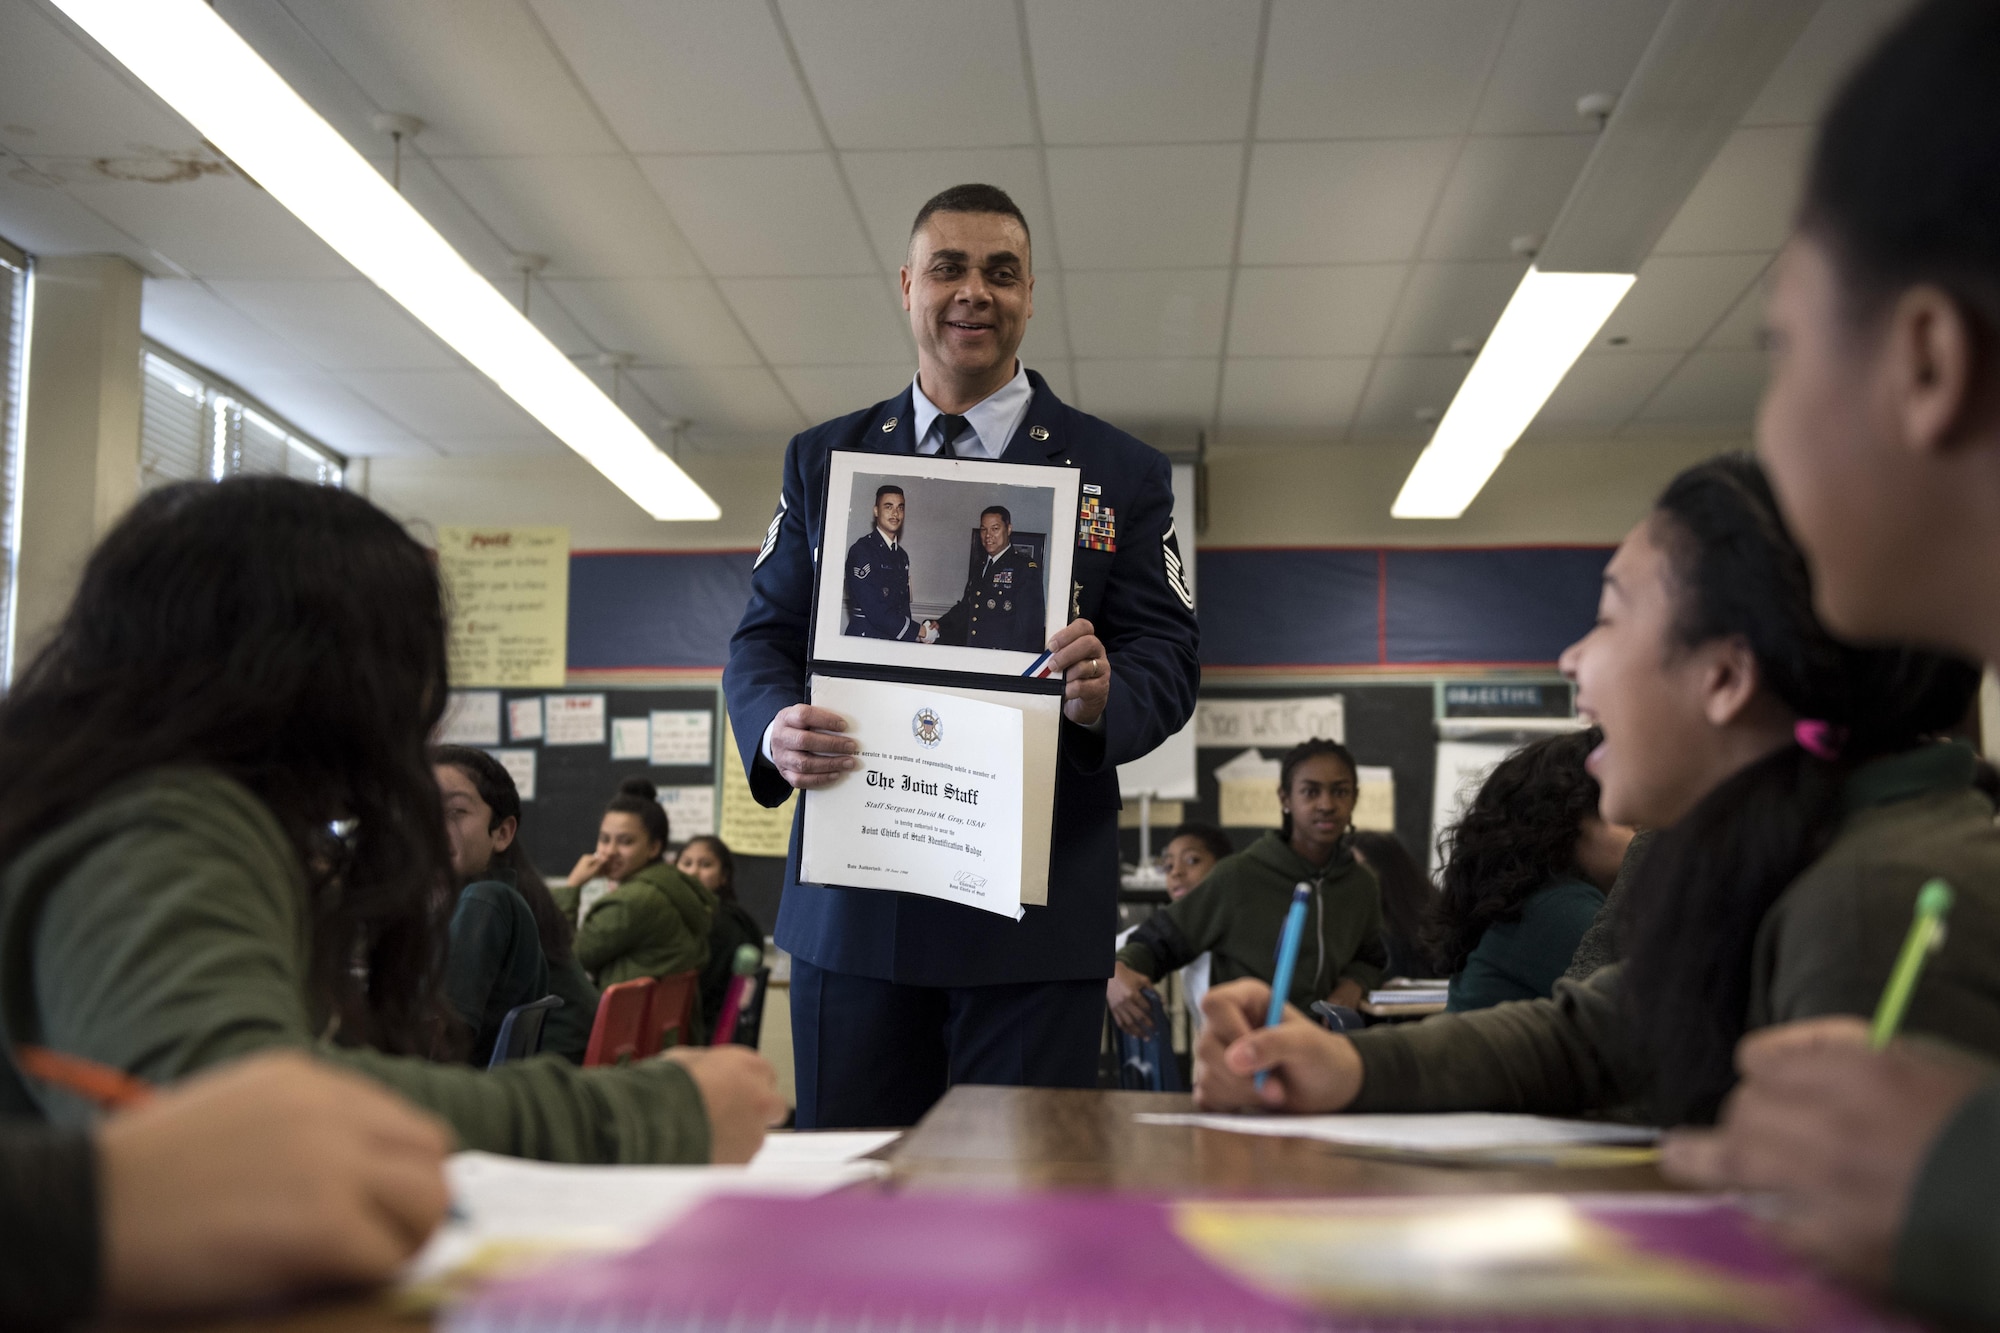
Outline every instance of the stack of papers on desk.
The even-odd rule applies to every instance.
[[[1447,1113],[1424,1115],[1365,1114],[1312,1116],[1208,1114],[1138,1114],[1134,1119],[1142,1124],[1181,1125],[1251,1135],[1311,1139],[1357,1153],[1453,1165],[1536,1165],[1603,1166],[1633,1164],[1651,1160],[1660,1131],[1647,1126],[1494,1113]]]
[[[453,1195],[453,1215],[406,1270],[404,1283],[422,1299],[439,1295],[437,1287],[519,1269],[525,1263],[578,1250],[614,1251],[632,1248],[703,1201],[721,1195],[815,1197],[887,1174],[887,1164],[865,1158],[898,1138],[898,1131],[771,1134],[754,1160],[746,1166],[617,1166],[556,1164],[477,1152],[455,1153],[446,1168]]]

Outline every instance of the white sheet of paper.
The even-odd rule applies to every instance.
[[[658,793],[659,802],[668,814],[670,832],[674,841],[679,842],[698,836],[714,836],[716,832],[716,803],[714,786],[703,785],[661,788]]]
[[[712,713],[705,710],[658,710],[651,713],[651,764],[655,766],[708,766],[712,755]]]
[[[446,712],[439,725],[437,734],[439,743],[472,746],[496,745],[500,743],[500,692],[483,691],[454,691],[449,693]]]
[[[611,721],[611,759],[616,760],[647,760],[651,753],[650,726],[648,718],[616,718]]]
[[[505,767],[515,784],[521,801],[533,801],[536,797],[536,751],[528,748],[515,749],[492,749],[488,752]]]
[[[806,793],[800,878],[807,882],[917,893],[988,910],[1017,920],[1025,913],[1021,903],[1024,763],[1022,714],[1019,710],[911,685],[820,676],[812,681],[812,703],[842,715],[861,744],[862,767],[831,786]]]
[[[509,739],[515,742],[540,739],[543,734],[543,706],[540,696],[510,701],[507,706]]]
[[[545,697],[544,743],[548,745],[603,744],[606,739],[606,696],[602,694],[552,694]]]
[[[796,1168],[852,1162],[895,1141],[904,1132],[899,1130],[870,1130],[864,1131],[775,1132],[767,1135],[762,1146],[750,1164],[751,1172],[780,1173]]]
[[[1133,1118],[1141,1124],[1182,1125],[1256,1135],[1305,1138],[1330,1143],[1418,1152],[1429,1150],[1446,1152],[1531,1146],[1644,1145],[1657,1141],[1660,1131],[1649,1127],[1514,1114],[1468,1112],[1436,1114],[1375,1114],[1304,1116],[1140,1113]]]

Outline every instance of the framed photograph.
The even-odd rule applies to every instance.
[[[1068,619],[1080,482],[1077,468],[839,451],[831,456],[811,650],[814,661],[1019,677],[1040,660],[1047,641]]]

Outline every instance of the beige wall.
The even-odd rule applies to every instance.
[[[91,547],[135,498],[138,483],[141,388],[140,300],[143,274],[122,257],[95,256],[40,260],[36,265],[22,462],[15,665],[18,672],[65,612]]]
[[[1518,445],[1464,518],[1450,522],[1394,520],[1388,510],[1421,445],[1417,441],[1310,445],[1241,438],[1209,456],[1208,526],[1199,539],[1202,546],[1347,544],[1450,545],[1617,542],[1675,471],[1722,450],[1745,445],[1740,440],[1546,441]],[[749,438],[684,456],[685,465],[723,507],[722,520],[712,523],[656,523],[573,455],[493,459],[375,459],[353,482],[396,516],[417,524],[561,523],[570,527],[574,549],[717,549],[757,547],[773,512],[780,481],[783,442]]]

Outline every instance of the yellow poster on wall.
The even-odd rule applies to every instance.
[[[752,794],[733,732],[725,713],[725,733],[721,759],[722,779],[721,839],[735,855],[783,857],[787,854],[797,795],[796,790],[777,808],[762,807]]]
[[[569,534],[566,527],[441,527],[437,531],[440,571],[451,596],[450,680],[454,687],[560,687],[565,684],[568,604]]]

